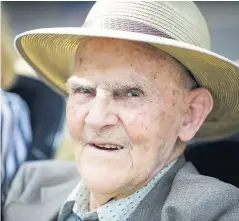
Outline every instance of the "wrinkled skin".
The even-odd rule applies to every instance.
[[[77,50],[72,74],[67,83],[69,94],[67,109],[67,121],[70,133],[72,137],[75,157],[77,168],[80,174],[90,191],[91,195],[90,209],[94,209],[103,204],[113,197],[125,197],[138,189],[148,182],[159,171],[166,165],[179,157],[184,150],[186,142],[192,138],[203,122],[212,107],[212,99],[209,92],[205,89],[198,89],[191,91],[183,86],[180,64],[170,56],[159,50],[155,50],[140,43],[120,40],[101,38],[92,38],[87,41]],[[117,145],[124,148],[116,151],[104,151],[93,148],[89,143]]]

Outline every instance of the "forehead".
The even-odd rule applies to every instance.
[[[107,56],[108,55],[112,56],[119,58],[127,57],[131,57],[131,59],[126,61],[131,62],[137,59],[142,59],[146,61],[153,61],[157,60],[158,61],[163,60],[167,63],[176,63],[175,60],[164,52],[157,48],[145,43],[118,39],[106,38],[92,37],[94,38],[89,38],[84,41],[78,48],[74,57],[80,59],[84,58],[88,59],[93,58],[92,59],[103,55]]]
[[[81,45],[78,48],[75,55],[73,69],[73,75],[90,76],[102,75],[102,77],[107,76],[107,80],[113,77],[121,77],[135,78],[135,76],[139,76],[143,78],[152,78],[154,79],[160,77],[161,79],[166,78],[179,78],[179,65],[177,61],[164,52],[150,45],[143,43],[124,40],[105,38],[89,38]]]

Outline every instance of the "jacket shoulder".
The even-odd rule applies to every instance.
[[[34,194],[34,198],[40,198],[41,190],[42,188],[57,185],[71,180],[79,176],[73,162],[62,161],[50,160],[44,160],[46,161],[41,161],[27,162],[22,165],[18,171],[13,181],[6,200],[6,205],[14,201],[19,199],[23,201],[29,201]]]
[[[170,193],[165,204],[166,211],[169,208],[174,208],[174,214],[176,214],[184,220],[229,220],[233,221],[239,218],[239,189],[234,186],[221,181],[215,178],[207,176],[200,175],[196,169],[191,163],[187,163],[184,167],[179,170],[174,179]]]
[[[58,181],[56,184],[62,179],[65,180],[69,179],[75,176],[77,173],[74,162],[67,161],[49,160],[45,160],[43,161],[39,161],[27,162],[22,165],[18,173],[25,176],[24,177],[24,181],[28,183],[32,180],[37,179],[39,178],[43,183],[45,182],[47,183],[50,179],[51,183],[54,177]]]

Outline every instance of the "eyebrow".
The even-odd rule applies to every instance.
[[[85,86],[94,88],[96,85],[90,81],[84,78],[79,77],[75,76],[72,76],[68,78],[66,82],[66,85],[70,85],[68,86],[72,85],[77,86],[77,85],[81,86]]]
[[[68,93],[72,93],[70,92],[77,90],[75,89],[86,88],[90,90],[94,89],[97,86],[90,81],[83,78],[81,78],[76,76],[72,76],[67,79],[66,84],[65,84],[68,91]]]
[[[145,93],[149,87],[144,86],[146,85],[144,81],[144,83],[136,82],[128,83],[130,82],[122,82],[124,83],[118,82],[112,83],[104,82],[104,84],[103,88],[108,91],[112,92],[113,94],[118,95],[122,94],[127,91],[131,89],[136,89],[141,90],[145,95]],[[97,85],[86,79],[75,76],[72,76],[67,80],[66,85],[68,89],[75,89],[84,87],[93,90],[95,90]]]
[[[109,91],[113,92],[113,94],[118,95],[122,94],[127,91],[131,89],[136,89],[140,90],[144,93],[145,93],[145,89],[146,89],[143,85],[143,84],[135,82],[131,83],[129,83],[125,82],[121,84],[121,83],[118,82],[110,85],[108,83],[104,83],[105,87],[103,88]]]

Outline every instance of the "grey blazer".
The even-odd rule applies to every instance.
[[[200,175],[191,163],[186,163],[183,156],[177,162],[164,176],[149,193],[130,216],[129,221],[239,221],[239,189],[231,185],[222,182],[214,178]],[[29,163],[22,166],[14,181],[7,200],[4,211],[5,221],[55,221],[62,204],[80,179],[76,171],[74,164],[69,162],[50,161]]]

